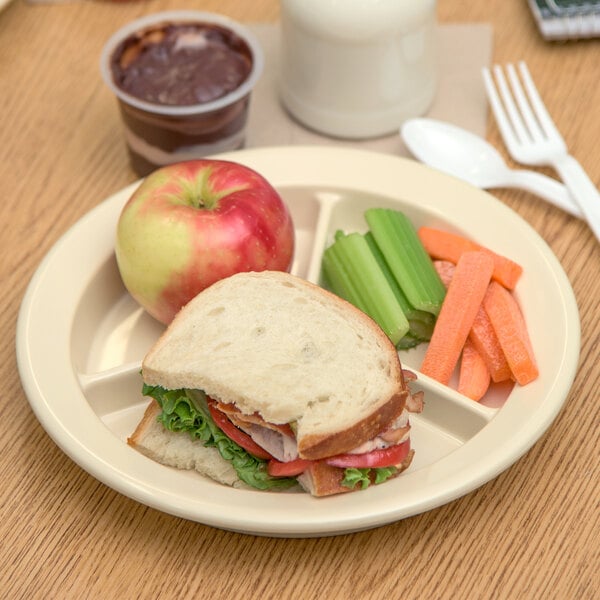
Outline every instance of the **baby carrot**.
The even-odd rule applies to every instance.
[[[512,294],[496,282],[491,282],[483,301],[484,308],[489,317],[504,353],[514,378],[519,384],[524,385],[532,381],[538,377],[539,373],[526,325],[518,303]]]
[[[448,288],[454,272],[456,265],[452,262],[445,260],[434,260],[433,263],[436,270],[446,288]]]
[[[512,374],[506,358],[487,314],[482,306],[480,306],[469,334],[469,339],[484,361],[491,377],[492,381],[499,382],[511,379]],[[434,260],[433,263],[445,286],[447,287],[452,279],[456,267],[453,262],[442,260]]]
[[[469,334],[469,338],[487,365],[492,380],[497,383],[511,379],[512,373],[495,331],[489,318],[482,305],[475,318],[473,325]]]
[[[513,290],[522,272],[522,267],[513,261],[490,250],[460,235],[425,226],[419,228],[418,235],[427,252],[432,259],[447,260],[456,264],[459,258],[464,252],[477,250],[489,253],[494,261],[493,279],[504,285],[508,289]]]
[[[468,337],[464,345],[461,358],[457,391],[462,394],[478,402],[484,396],[488,389],[491,381],[489,371],[485,362],[482,357]]]
[[[444,384],[448,384],[459,358],[466,340],[489,284],[494,266],[492,258],[484,251],[469,251],[462,254],[458,262],[437,320],[421,366],[421,372]]]

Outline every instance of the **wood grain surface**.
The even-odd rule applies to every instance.
[[[523,458],[488,484],[449,504],[395,524],[360,533],[321,539],[269,539],[227,532],[172,517],[135,502],[98,482],[64,455],[38,423],[21,388],[15,357],[15,323],[25,289],[39,262],[61,234],[102,199],[137,179],[128,163],[113,99],[99,77],[98,60],[103,43],[117,27],[140,15],[168,8],[193,8],[218,11],[243,21],[275,21],[279,14],[278,0],[155,0],[124,2],[77,1],[54,4],[32,4],[15,0],[0,14],[0,278],[2,289],[0,369],[3,391],[0,402],[0,598],[389,598],[591,599],[600,597],[599,459],[600,449],[600,359],[600,247],[584,224],[526,193],[499,189],[494,194],[525,218],[549,244],[571,279],[580,310],[582,332],[580,368],[567,402],[552,426]],[[548,107],[576,157],[600,187],[600,39],[556,44],[542,41],[525,1],[489,0],[485,2],[439,0],[439,22],[493,24],[495,62],[526,60]],[[487,138],[504,152],[496,126],[490,118]]]

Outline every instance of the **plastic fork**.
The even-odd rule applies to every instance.
[[[523,164],[541,166],[552,166],[566,185],[596,237],[600,242],[600,194],[578,161],[568,153],[566,144],[545,107],[524,62],[518,62],[518,71],[511,63],[506,66],[508,82],[500,65],[493,66],[495,84],[489,69],[483,68],[484,84],[489,101],[503,139],[513,159]]]

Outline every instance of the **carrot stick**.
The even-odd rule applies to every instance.
[[[496,282],[492,282],[483,301],[484,308],[489,317],[504,353],[514,378],[519,384],[524,385],[532,381],[538,377],[539,373],[524,319],[517,301],[511,293]]]
[[[454,274],[456,265],[453,262],[445,260],[434,260],[433,263],[436,270],[446,288],[447,289]]]
[[[493,279],[504,285],[508,289],[513,290],[522,272],[522,267],[513,261],[490,250],[460,235],[437,229],[423,226],[418,231],[418,235],[427,252],[432,259],[445,260],[457,263],[459,258],[464,252],[477,250],[489,253],[494,261]]]
[[[489,284],[494,267],[492,258],[485,251],[464,252],[459,259],[439,314],[421,366],[421,372],[444,384],[448,384]]]
[[[468,337],[463,348],[459,373],[459,380],[457,388],[458,392],[476,401],[480,401],[487,391],[491,382],[490,373],[484,360]]]
[[[508,380],[512,378],[512,373],[503,350],[488,315],[481,305],[475,318],[473,325],[469,334],[469,338],[485,362],[490,373],[492,380],[497,383]]]
[[[511,379],[512,375],[511,371],[503,351],[487,314],[482,306],[480,306],[469,334],[469,339],[484,360],[493,382],[499,382]],[[433,263],[443,283],[448,287],[456,268],[453,262],[441,260],[434,260]]]

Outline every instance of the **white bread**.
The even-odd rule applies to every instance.
[[[203,389],[209,396],[226,403],[234,403],[242,412],[250,414],[256,411],[267,421],[279,424],[296,422],[299,456],[316,459],[348,451],[374,436],[385,426],[399,416],[404,407],[407,393],[397,352],[383,332],[370,318],[350,304],[325,290],[302,279],[283,272],[239,273],[218,282],[202,292],[182,309],[142,362],[142,375],[145,383],[170,389],[189,388]]]
[[[153,400],[148,406],[141,421],[132,435],[128,438],[127,443],[151,459],[164,465],[180,469],[194,470],[220,483],[238,488],[250,488],[239,479],[235,470],[228,461],[222,459],[216,447],[205,447],[201,441],[192,439],[189,434],[172,432],[164,427],[157,419],[161,411],[158,403]]]

